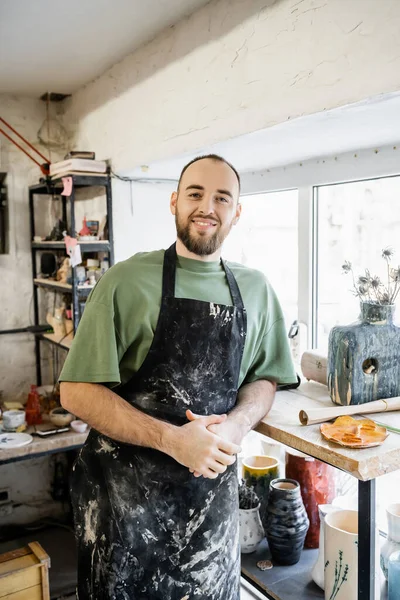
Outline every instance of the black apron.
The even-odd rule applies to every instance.
[[[78,599],[86,600],[239,600],[240,570],[237,464],[230,466],[217,479],[197,478],[186,468],[167,455],[156,450],[117,442],[92,429],[74,465],[71,491],[78,548]],[[181,425],[188,422],[184,412],[189,409],[200,415],[221,414],[230,411],[236,403],[240,368],[246,335],[246,314],[238,286],[230,269],[223,263],[233,302],[232,306],[175,297],[176,250],[174,244],[164,255],[161,309],[152,344],[140,370],[116,392],[133,406],[151,416]]]

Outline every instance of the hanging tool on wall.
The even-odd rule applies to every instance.
[[[10,135],[4,131],[4,129],[0,128],[0,132],[12,143],[17,147],[25,154],[34,162],[39,166],[43,175],[48,176],[50,167],[51,161],[42,154],[29,142],[20,134],[8,123],[0,116],[0,122],[4,125],[9,128],[12,133],[23,141],[30,149],[32,151],[36,153],[43,159],[44,159],[45,163],[41,163],[37,160]]]

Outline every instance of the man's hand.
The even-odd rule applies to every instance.
[[[226,419],[226,415],[195,416],[191,411],[187,411],[188,423],[174,430],[173,436],[169,438],[168,445],[170,449],[168,453],[178,462],[187,467],[198,476],[202,475],[207,478],[215,479],[226,470],[227,466],[235,462],[235,456],[240,450],[240,446],[222,438],[207,429],[210,425],[217,425],[223,423]]]
[[[224,414],[224,419],[218,422],[214,422],[208,425],[207,429],[222,439],[237,446],[240,446],[243,436],[241,429],[233,420],[228,418]],[[186,415],[189,421],[193,422],[199,419],[203,419],[206,418],[191,412],[193,411],[187,410]],[[190,472],[194,474],[195,477],[199,477],[201,473],[195,469],[189,468]],[[236,455],[233,460],[230,464],[236,461]]]

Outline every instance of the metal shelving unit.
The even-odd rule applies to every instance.
[[[38,277],[37,268],[37,253],[46,250],[51,250],[60,255],[66,254],[64,241],[48,241],[34,242],[35,232],[35,198],[39,196],[59,195],[63,188],[63,183],[61,178],[50,180],[29,187],[29,199],[33,290],[34,324],[39,325],[39,304],[38,291],[40,287],[54,290],[64,294],[71,294],[71,302],[73,309],[74,333],[79,323],[80,315],[80,304],[85,301],[93,286],[78,286],[76,276],[76,268],[72,268],[72,284],[62,284],[58,282]],[[110,175],[81,175],[71,174],[72,182],[72,190],[70,196],[61,196],[62,208],[62,220],[68,224],[68,232],[73,236],[76,230],[75,209],[75,191],[82,188],[96,186],[105,187],[107,220],[108,224],[109,240],[85,241],[79,242],[82,254],[97,252],[108,253],[110,266],[114,265],[111,179]],[[37,384],[42,385],[41,364],[41,354],[40,345],[42,341],[49,342],[67,350],[70,348],[71,338],[63,340],[59,342],[55,339],[53,334],[35,334],[36,375]]]

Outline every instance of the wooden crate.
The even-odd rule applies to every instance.
[[[0,600],[50,600],[48,568],[50,568],[50,559],[38,542],[33,542],[20,549],[8,552],[0,555]]]

